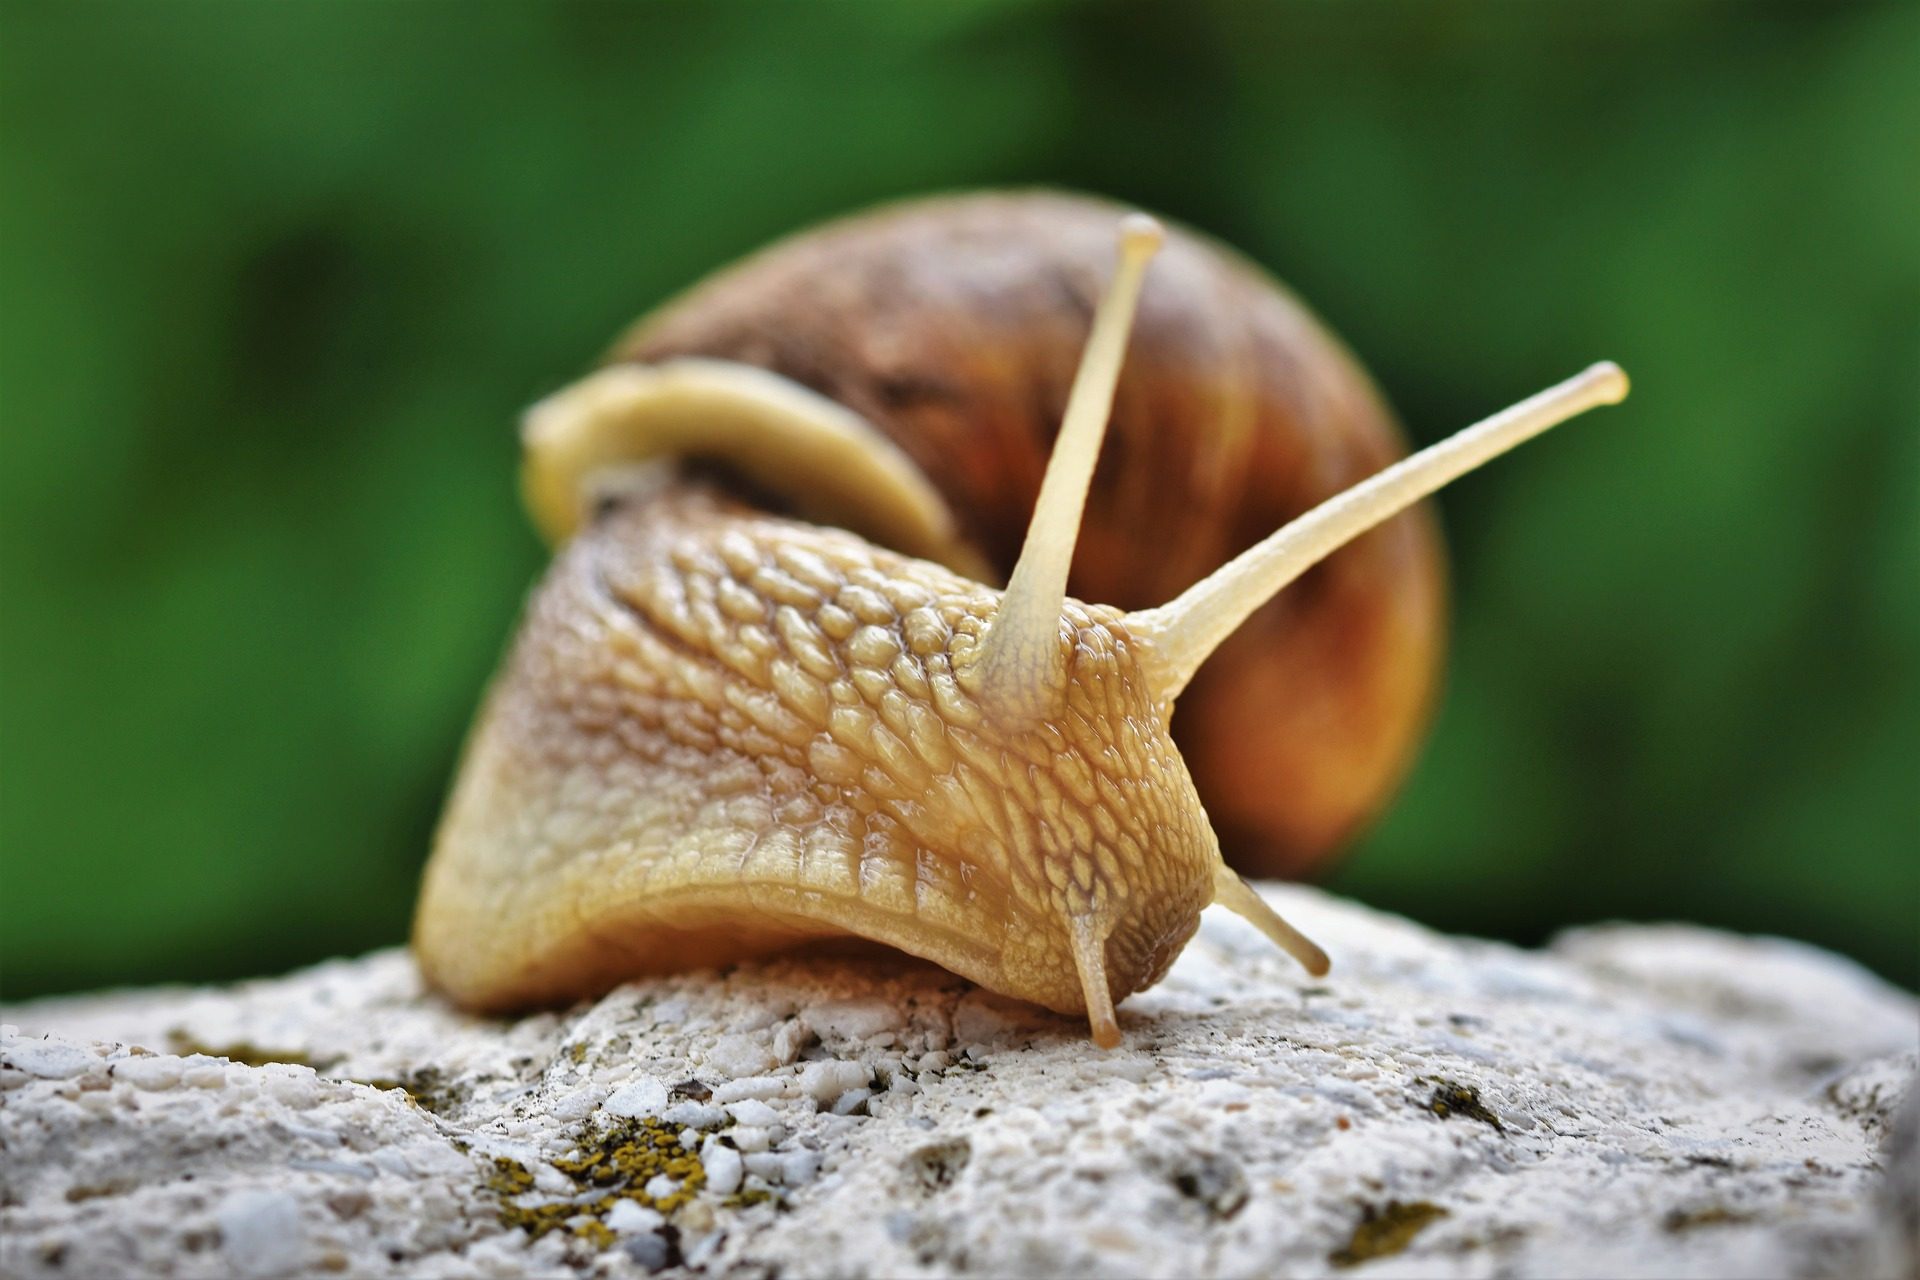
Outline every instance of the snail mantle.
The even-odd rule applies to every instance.
[[[1840,958],[1800,945],[1675,926],[1582,929],[1537,952],[1443,936],[1306,888],[1262,886],[1272,905],[1314,930],[1341,962],[1330,980],[1305,979],[1242,921],[1213,912],[1166,982],[1122,1007],[1123,1047],[1095,1050],[1075,1021],[993,996],[933,966],[811,955],[631,983],[567,1011],[497,1021],[463,1014],[425,992],[409,957],[398,949],[231,988],[118,992],[10,1008],[0,1063],[0,1271],[19,1278],[106,1274],[596,1275],[1322,1275],[1894,1276],[1912,1273],[1920,1103],[1911,1097],[1920,1030],[1917,1002]]]

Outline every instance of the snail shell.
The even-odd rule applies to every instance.
[[[1191,708],[1206,684],[1190,684],[1212,653],[1283,645],[1303,670],[1241,681],[1281,700],[1250,718],[1213,694],[1213,733],[1262,731],[1271,716],[1340,744],[1342,733],[1315,718],[1372,708],[1397,742],[1372,756],[1365,797],[1324,787],[1307,850],[1357,818],[1402,756],[1429,686],[1439,590],[1430,529],[1402,514],[1427,493],[1569,415],[1625,395],[1624,375],[1603,365],[1346,489],[1194,583],[1188,564],[1252,540],[1209,521],[1208,503],[1241,521],[1273,500],[1245,472],[1273,465],[1298,494],[1374,469],[1393,452],[1392,433],[1364,379],[1294,305],[1203,241],[1176,236],[1143,306],[1141,282],[1165,233],[1139,214],[1121,221],[1121,252],[1074,375],[1065,377],[1116,215],[1092,202],[1032,196],[941,200],[872,215],[775,248],[668,309],[621,344],[615,362],[529,412],[524,483],[534,519],[562,546],[477,721],[423,884],[413,940],[428,981],[470,1008],[502,1009],[595,993],[631,975],[736,960],[811,938],[855,935],[927,958],[994,990],[1088,1017],[1098,1044],[1119,1042],[1113,1003],[1161,978],[1211,902],[1239,912],[1316,974],[1328,961],[1227,867],[1201,792],[1170,732],[1176,699]],[[1368,654],[1368,694],[1353,704],[1292,687],[1357,663]],[[1319,566],[1315,610],[1266,609],[1277,591]],[[1147,608],[1068,596],[1069,575],[1139,605],[1165,598],[1124,570],[1178,595]],[[1031,523],[1009,557],[1010,492],[1033,491]],[[1364,585],[1402,582],[1413,604],[1372,601]],[[1336,576],[1326,556],[1351,542],[1363,568]],[[1109,417],[1117,430],[1104,485],[1094,475]],[[1271,763],[1307,756],[1282,742]]]

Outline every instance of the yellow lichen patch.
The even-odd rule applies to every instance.
[[[198,1054],[210,1057],[223,1058],[238,1064],[255,1067],[277,1064],[311,1067],[315,1065],[308,1054],[298,1050],[265,1048],[248,1041],[240,1041],[222,1046],[215,1046],[202,1041],[182,1029],[176,1028],[167,1033],[169,1048],[173,1054],[184,1057]]]
[[[575,1196],[536,1204],[516,1203],[535,1188],[535,1177],[522,1163],[509,1157],[494,1157],[484,1185],[501,1198],[500,1222],[537,1238],[560,1228],[600,1249],[611,1245],[616,1238],[604,1219],[624,1199],[668,1215],[692,1201],[706,1184],[706,1173],[697,1150],[682,1146],[679,1129],[652,1117],[622,1121],[600,1132],[583,1132],[574,1153],[551,1162],[579,1191]],[[656,1197],[645,1190],[653,1179],[663,1175],[677,1184],[671,1192]]]
[[[666,1214],[692,1200],[707,1179],[698,1153],[681,1146],[678,1129],[652,1117],[625,1121],[596,1138],[581,1143],[579,1155],[554,1160],[554,1167],[583,1187],[615,1187],[618,1198],[630,1199]],[[679,1183],[675,1191],[657,1199],[643,1190],[654,1176],[665,1175]]]
[[[1426,1108],[1440,1118],[1446,1119],[1456,1115],[1475,1120],[1488,1125],[1504,1133],[1504,1126],[1496,1115],[1482,1101],[1476,1088],[1444,1080],[1437,1080]]]
[[[1366,1206],[1346,1246],[1329,1254],[1329,1260],[1335,1267],[1346,1268],[1377,1258],[1398,1254],[1407,1248],[1416,1236],[1435,1220],[1449,1216],[1446,1209],[1425,1201],[1406,1203],[1394,1201],[1382,1207]]]
[[[487,1177],[486,1184],[490,1190],[504,1197],[511,1197],[532,1190],[534,1183],[533,1176],[520,1162],[508,1157],[494,1157],[493,1170]]]
[[[379,1077],[364,1079],[351,1079],[352,1083],[360,1084],[383,1091],[400,1090],[410,1103],[435,1114],[442,1114],[465,1101],[465,1094],[459,1087],[449,1083],[438,1068],[426,1067],[402,1077]]]

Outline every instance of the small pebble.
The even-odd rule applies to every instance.
[[[1002,1039],[1034,1025],[1038,1016],[1033,1010],[1019,1006],[1010,1000],[981,991],[973,991],[958,1003],[953,1016],[954,1036],[956,1040],[971,1044]]]
[[[737,1124],[763,1127],[773,1125],[779,1121],[779,1113],[764,1102],[756,1099],[746,1099],[728,1105],[726,1109]]]
[[[738,1034],[720,1036],[708,1049],[705,1062],[714,1072],[730,1079],[764,1074],[778,1065],[774,1054],[756,1037]]]
[[[818,1103],[825,1104],[850,1090],[866,1086],[871,1076],[869,1068],[863,1063],[836,1060],[826,1060],[807,1064],[800,1072],[799,1087],[802,1093],[812,1098]]]
[[[764,1180],[769,1183],[777,1184],[783,1179],[785,1168],[785,1156],[781,1153],[769,1151],[749,1153],[743,1156],[743,1162],[748,1174]]]
[[[750,1126],[738,1126],[728,1131],[728,1135],[737,1150],[743,1152],[757,1152],[767,1150],[772,1144],[771,1130],[765,1128]]]
[[[818,1153],[810,1150],[800,1150],[785,1154],[782,1179],[787,1186],[794,1187],[800,1186],[812,1181],[818,1174],[821,1161]]]
[[[725,1122],[727,1113],[719,1107],[695,1102],[677,1102],[660,1111],[660,1118],[667,1124],[698,1129],[715,1127]]]
[[[551,1195],[562,1196],[569,1195],[577,1189],[566,1174],[562,1173],[551,1165],[543,1161],[527,1161],[525,1165],[534,1178],[537,1189]]]
[[[796,1060],[811,1036],[811,1031],[807,1024],[797,1019],[790,1019],[777,1028],[774,1034],[772,1048],[777,1061],[782,1065],[787,1065]]]
[[[896,1031],[902,1024],[901,1010],[891,1002],[875,999],[820,1002],[807,1007],[805,1020],[821,1035],[853,1040],[862,1040],[880,1033]]]
[[[222,1257],[234,1271],[243,1275],[277,1275],[299,1270],[305,1251],[304,1226],[298,1201],[288,1193],[263,1190],[244,1190],[231,1193],[221,1202],[214,1216],[220,1232]]]
[[[658,1200],[671,1196],[680,1188],[679,1180],[663,1173],[654,1176],[645,1184],[644,1192],[648,1197]]]
[[[739,1152],[714,1139],[709,1139],[702,1151],[702,1162],[706,1175],[706,1189],[721,1196],[729,1196],[738,1190],[744,1175],[744,1162]]]
[[[765,1099],[784,1095],[787,1090],[787,1081],[779,1077],[767,1076],[757,1076],[728,1081],[712,1088],[711,1102],[721,1105],[749,1099]]]
[[[188,1087],[213,1090],[224,1088],[227,1082],[226,1065],[223,1061],[196,1054],[184,1061],[180,1081]]]
[[[668,1100],[668,1088],[660,1081],[641,1076],[626,1083],[609,1095],[601,1105],[608,1113],[627,1118],[634,1118],[656,1115],[666,1108]]]
[[[131,1057],[113,1065],[112,1078],[141,1090],[160,1091],[171,1089],[181,1083],[182,1063],[177,1057],[168,1056]]]
[[[872,1091],[867,1088],[857,1088],[840,1095],[832,1104],[831,1113],[838,1116],[863,1116],[868,1114],[869,1103],[872,1097]]]
[[[670,1255],[666,1240],[658,1234],[647,1232],[623,1241],[622,1250],[641,1269],[649,1273],[664,1270],[668,1264]]]
[[[569,1094],[552,1103],[549,1113],[554,1119],[564,1122],[574,1122],[582,1119],[592,1112],[599,1104],[602,1096],[600,1090],[584,1089]]]
[[[64,1080],[81,1074],[100,1062],[96,1056],[81,1046],[58,1040],[11,1039],[5,1044],[3,1060],[7,1065],[42,1079]]]
[[[655,1210],[628,1199],[621,1199],[616,1202],[605,1218],[605,1225],[616,1233],[625,1234],[654,1231],[665,1224],[665,1217]]]
[[[274,1063],[259,1069],[262,1073],[259,1080],[268,1096],[293,1110],[305,1110],[316,1106],[321,1101],[321,1087],[317,1076],[310,1068],[285,1064]]]

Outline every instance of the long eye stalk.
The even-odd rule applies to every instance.
[[[1616,364],[1602,361],[1575,376],[1411,456],[1331,498],[1239,556],[1168,604],[1128,614],[1128,629],[1149,641],[1157,674],[1156,692],[1168,701],[1177,696],[1207,657],[1253,613],[1298,576],[1349,542],[1461,476],[1544,431],[1593,407],[1620,402],[1628,392],[1628,378]]]
[[[1097,311],[1020,555],[994,618],[970,667],[979,681],[980,698],[1009,718],[1038,718],[1054,708],[1065,687],[1065,654],[1059,637],[1065,589],[1086,498],[1108,420],[1146,268],[1165,237],[1159,222],[1138,212],[1121,219],[1118,267]]]

